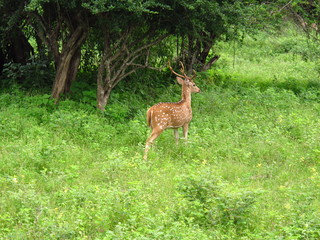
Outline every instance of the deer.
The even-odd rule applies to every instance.
[[[182,86],[182,94],[180,102],[161,102],[150,107],[147,111],[147,124],[152,130],[152,131],[146,142],[144,158],[146,160],[148,156],[148,152],[155,139],[166,129],[173,129],[175,138],[176,144],[178,144],[179,138],[179,134],[178,129],[182,127],[185,141],[187,142],[188,133],[189,125],[192,119],[191,96],[192,93],[199,93],[200,89],[196,85],[193,80],[196,76],[196,73],[193,69],[193,76],[191,77],[187,76],[185,72],[183,63],[180,61],[181,68],[180,70],[182,74],[176,73],[172,68],[169,61],[168,65],[171,71],[176,77],[177,82]]]

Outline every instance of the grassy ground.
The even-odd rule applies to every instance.
[[[145,121],[145,109],[158,101],[179,100],[179,87],[175,85],[157,91],[157,98],[146,101],[138,93],[116,92],[106,114],[98,113],[89,106],[72,100],[67,100],[55,107],[47,95],[29,95],[17,90],[0,94],[0,239],[320,239],[320,92],[316,60],[309,56],[307,62],[303,53],[296,52],[298,47],[306,51],[305,40],[287,33],[273,38],[260,35],[258,41],[247,39],[244,45],[237,47],[235,59],[233,45],[219,44],[219,50],[224,54],[214,70],[200,76],[197,82],[203,93],[192,96],[194,117],[189,133],[190,143],[175,146],[172,130],[163,133],[152,150],[148,161],[142,161],[144,145],[148,132]],[[293,47],[283,50],[289,43],[294,41]]]

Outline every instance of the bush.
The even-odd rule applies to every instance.
[[[194,174],[183,176],[179,179],[178,190],[181,195],[181,202],[179,205],[179,211],[175,212],[176,218],[184,221],[189,224],[195,224],[214,229],[218,227],[226,230],[234,228],[240,230],[251,228],[254,224],[254,206],[256,199],[257,193],[245,190],[235,190],[215,177],[213,173],[207,172],[200,172],[196,175]]]
[[[23,88],[28,89],[37,89],[46,88],[51,85],[54,78],[54,74],[53,70],[48,62],[43,60],[30,59],[28,63],[24,65],[20,63],[8,63],[4,65],[3,72],[3,76],[1,80],[2,84],[1,84],[3,88],[8,88],[12,86],[17,84]]]

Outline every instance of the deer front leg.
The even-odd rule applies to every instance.
[[[178,129],[172,129],[174,130],[175,139],[177,146],[178,144],[179,138],[179,134]]]
[[[147,139],[146,143],[144,156],[144,160],[148,160],[147,159],[148,152],[154,140],[161,134],[163,130],[159,129],[153,129],[151,134],[149,138]]]
[[[188,133],[189,123],[187,123],[183,125],[183,133],[185,141],[185,143],[187,143]]]

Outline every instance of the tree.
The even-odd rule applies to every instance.
[[[125,0],[120,1],[108,0],[89,0],[85,1],[73,0],[25,0],[19,5],[22,13],[22,22],[31,26],[36,34],[34,38],[37,44],[39,53],[44,54],[43,45],[47,48],[48,55],[52,57],[56,70],[52,91],[52,96],[58,101],[61,95],[69,92],[72,81],[76,78],[81,58],[81,48],[89,35],[97,51],[93,54],[100,56],[97,77],[97,96],[98,108],[104,109],[108,101],[111,92],[119,82],[140,68],[150,68],[157,69],[164,61],[160,59],[156,51],[164,41],[170,42],[176,38],[176,45],[170,44],[171,52],[166,58],[170,59],[183,60],[187,69],[207,70],[219,57],[212,50],[216,40],[226,35],[228,39],[240,37],[238,32],[246,27],[248,16],[252,17],[256,12],[252,11],[253,7],[259,5],[260,1],[250,0],[246,1],[206,0],[195,1],[191,0],[137,0],[133,1]]]
[[[55,77],[52,89],[52,97],[55,98],[57,102],[62,94],[69,92],[71,84],[75,79],[78,71],[81,55],[81,47],[87,37],[89,28],[88,19],[88,11],[81,6],[81,1],[68,1],[32,0],[27,5],[25,9],[27,15],[27,19],[29,23],[35,30],[39,38],[47,47],[54,60],[56,71]]]
[[[177,29],[177,36],[181,39],[180,50],[180,58],[186,65],[189,72],[193,69],[204,71],[208,70],[220,57],[213,52],[213,48],[216,41],[221,39],[234,40],[241,39],[244,33],[254,26],[255,28],[257,26],[252,23],[256,20],[261,8],[257,8],[259,1],[238,1],[234,0],[230,1],[226,1],[222,0],[218,1],[203,0],[199,1],[180,1],[181,5],[179,11],[176,12],[180,15],[173,18],[181,20],[176,24]]]
[[[250,5],[245,5],[237,2],[204,0],[200,1],[183,0],[159,1],[146,0],[111,2],[107,0],[101,0],[84,5],[94,14],[97,23],[95,33],[98,33],[101,28],[103,33],[102,37],[104,44],[101,56],[101,62],[99,67],[97,81],[98,89],[97,94],[98,108],[104,109],[112,90],[117,84],[121,80],[140,68],[150,67],[149,60],[152,55],[153,46],[158,44],[168,36],[175,36],[177,39],[177,48],[181,50],[178,52],[177,61],[182,60],[185,64],[188,71],[197,66],[200,71],[209,69],[219,56],[212,54],[211,50],[216,40],[224,34],[230,33],[235,34],[241,24],[244,25],[245,20],[242,19],[245,7],[249,8]],[[169,59],[174,56],[168,56]]]
[[[146,1],[142,0],[133,2],[129,1],[125,2],[116,2],[110,5],[108,1],[103,1],[97,2],[93,5],[86,5],[96,17],[95,33],[101,37],[103,44],[101,51],[101,59],[98,70],[97,81],[97,105],[99,109],[104,110],[110,96],[111,92],[121,80],[133,73],[140,68],[150,68],[157,69],[149,64],[149,59],[152,53],[152,47],[158,44],[170,34],[163,28],[155,8],[162,8],[166,6],[152,1]],[[100,30],[102,33],[100,36]]]
[[[149,59],[152,47],[168,36],[167,32],[154,30],[150,25],[142,29],[137,25],[137,21],[133,26],[128,22],[121,32],[115,33],[107,27],[103,27],[104,41],[104,48],[100,64],[98,69],[97,84],[97,105],[99,109],[104,110],[110,96],[111,92],[121,80],[133,73],[140,68],[150,68],[157,69],[149,65]],[[117,36],[116,39],[112,37]]]

